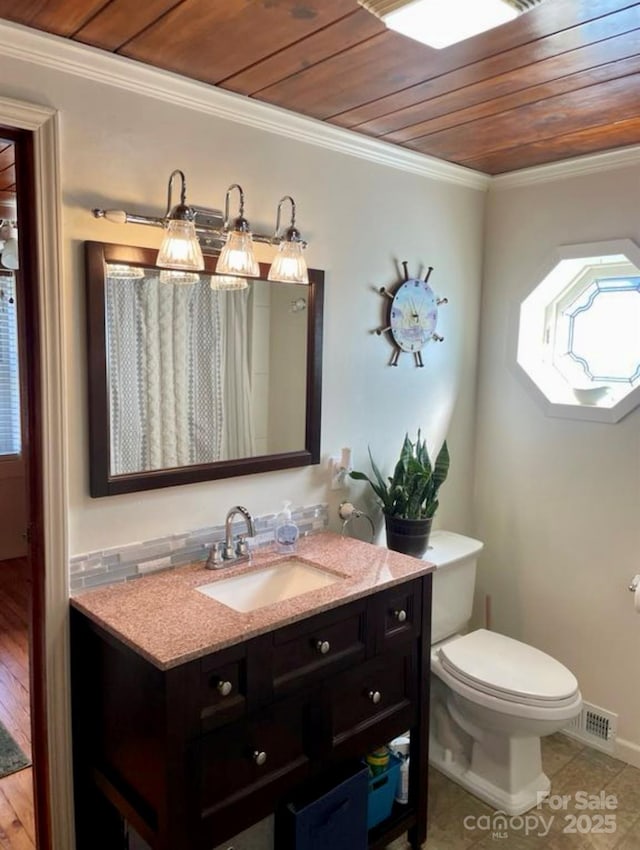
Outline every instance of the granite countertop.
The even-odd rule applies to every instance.
[[[195,590],[198,586],[244,574],[272,564],[288,556],[272,551],[254,553],[251,561],[217,570],[206,570],[202,562],[142,577],[136,580],[84,592],[72,598],[71,604],[100,626],[159,668],[165,670],[272,630],[432,571],[434,567],[428,562],[330,532],[324,532],[300,539],[295,556],[341,577],[336,583],[245,613],[239,612]]]

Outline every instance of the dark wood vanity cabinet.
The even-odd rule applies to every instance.
[[[390,818],[369,832],[369,848],[381,848],[407,829],[412,847],[419,848],[426,838],[428,714],[431,576],[426,575],[283,627],[164,672],[72,608],[72,678],[77,850],[120,850],[125,847],[124,822],[128,822],[154,850],[209,850],[269,814],[307,783],[323,780],[348,763],[411,728],[410,804],[396,805]]]

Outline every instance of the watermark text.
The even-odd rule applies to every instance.
[[[617,826],[615,811],[618,805],[617,796],[603,791],[596,794],[581,790],[571,794],[557,794],[539,793],[536,809],[522,815],[509,815],[501,810],[488,814],[466,816],[463,820],[465,830],[489,833],[496,840],[506,839],[511,835],[518,834],[526,836],[546,837],[553,829],[564,834],[615,834]]]

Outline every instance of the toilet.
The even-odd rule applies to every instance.
[[[484,629],[464,633],[471,618],[475,583],[477,558],[483,547],[480,541],[447,531],[435,531],[430,536],[429,547],[423,558],[434,564],[431,663],[430,762],[443,773],[481,799],[509,815],[519,815],[537,805],[541,795],[548,793],[551,783],[542,770],[540,737],[559,731],[581,712],[582,699],[575,676],[560,662],[541,651],[509,637]]]

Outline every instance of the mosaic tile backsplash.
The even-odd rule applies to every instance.
[[[74,556],[70,560],[70,588],[72,594],[84,589],[136,579],[149,572],[173,568],[207,558],[211,545],[216,541],[224,540],[225,530],[223,524]],[[292,508],[292,516],[298,526],[301,536],[324,530],[328,527],[328,504]],[[255,517],[256,537],[248,540],[251,548],[273,545],[277,513]],[[245,530],[244,521],[239,520],[233,524],[234,535]]]

